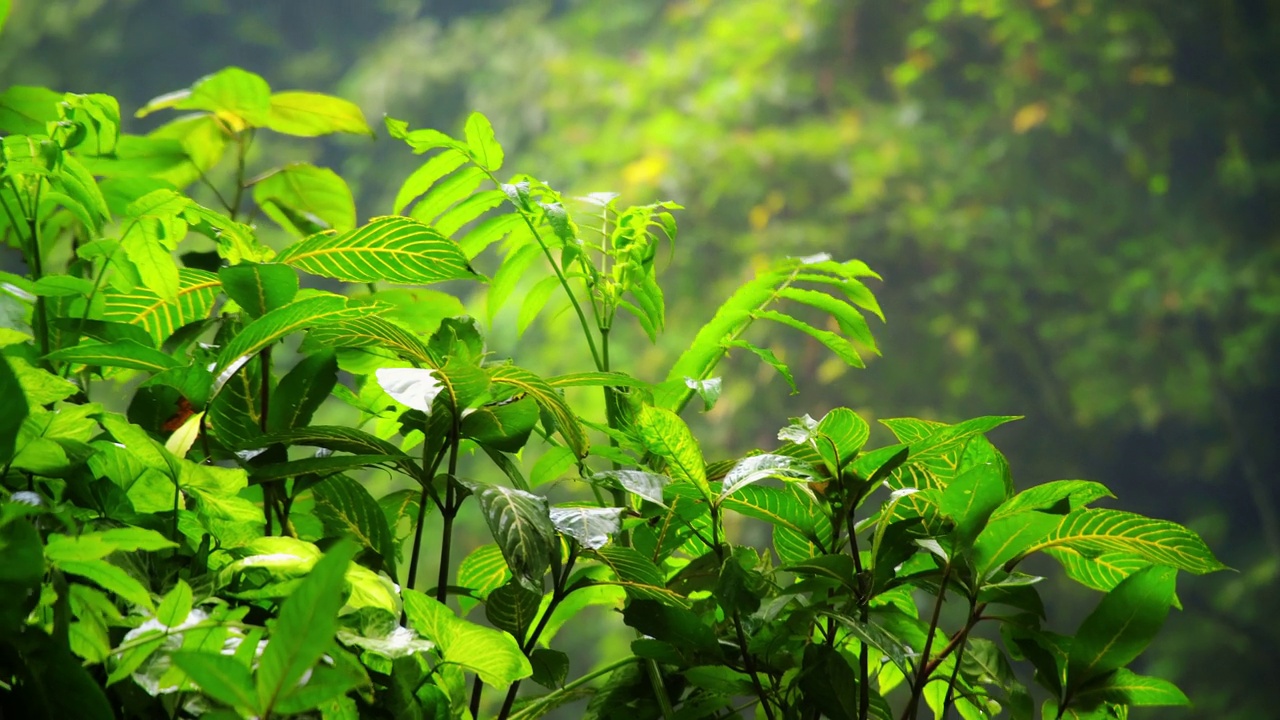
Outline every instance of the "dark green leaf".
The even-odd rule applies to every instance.
[[[1078,689],[1091,680],[1129,664],[1143,651],[1160,629],[1174,600],[1176,571],[1170,567],[1155,566],[1138,571],[1124,580],[1105,596],[1096,608],[1082,623],[1072,639],[1068,662],[1068,691]]]
[[[542,594],[532,591],[517,582],[509,582],[492,590],[485,599],[485,616],[493,626],[514,636],[518,642],[523,642],[527,632],[535,620],[542,601]]]
[[[299,288],[299,280],[295,270],[287,265],[243,263],[235,266],[221,268],[217,274],[227,295],[252,317],[257,318],[292,302]]]
[[[190,677],[208,697],[227,706],[260,714],[259,698],[254,690],[254,684],[248,667],[232,657],[210,652],[179,652],[172,655],[172,661]]]
[[[22,387],[7,358],[0,356],[0,397],[6,398],[6,411],[0,414],[0,463],[6,463],[13,457],[16,448],[15,442],[29,410]]]
[[[281,432],[308,425],[314,413],[329,396],[337,381],[337,363],[334,351],[322,351],[306,356],[281,379],[272,395],[268,413],[267,432]]]
[[[570,661],[568,655],[560,651],[544,648],[538,648],[531,653],[529,658],[532,668],[532,680],[542,686],[553,690],[563,686],[567,677],[570,665]]]
[[[545,498],[518,490],[501,486],[474,482],[464,482],[466,486],[475,494],[489,528],[503,555],[517,580],[529,588],[540,592],[553,549],[557,549],[557,537],[549,516],[548,504]]]
[[[327,537],[350,537],[381,557],[388,575],[396,579],[396,553],[392,536],[381,508],[365,488],[345,475],[333,475],[312,487],[316,513],[324,525]]]

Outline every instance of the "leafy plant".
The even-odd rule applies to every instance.
[[[734,292],[661,379],[634,378],[613,368],[611,338],[622,316],[655,341],[667,323],[655,259],[677,237],[674,202],[623,207],[612,193],[571,200],[529,175],[501,176],[505,155],[486,117],[471,115],[460,139],[388,118],[387,133],[427,159],[402,185],[390,215],[359,221],[348,185],[333,171],[300,162],[249,174],[258,135],[373,134],[355,105],[321,94],[272,91],[262,77],[232,67],[151,102],[138,112],[192,111],[141,137],[123,132],[115,99],[15,86],[1,95],[3,237],[24,256],[29,273],[3,276],[0,444],[4,495],[0,511],[0,676],[6,703],[30,716],[395,717],[542,717],[565,703],[586,701],[585,716],[818,718],[959,717],[1035,717],[1034,696],[1014,670],[1025,663],[1043,691],[1042,718],[1124,718],[1129,707],[1187,703],[1174,685],[1129,670],[1175,604],[1175,572],[1207,573],[1222,568],[1200,538],[1180,525],[1090,505],[1111,493],[1098,483],[1066,479],[1015,492],[1008,463],[984,435],[1014,417],[983,417],[952,425],[914,419],[884,420],[897,442],[869,450],[870,426],[849,409],[791,419],[774,447],[710,463],[680,414],[695,397],[712,408],[723,381],[715,372],[727,353],[746,349],[796,384],[789,366],[748,338],[761,319],[806,333],[851,366],[876,349],[865,314],[881,315],[862,263],[815,256],[780,260]],[[521,333],[561,302],[582,331],[580,370],[547,377],[495,356],[458,296],[414,288],[450,280],[484,284],[490,324],[516,296]],[[629,653],[584,673],[552,641],[589,605],[610,606],[634,633]],[[1071,636],[1047,629],[1035,577],[1020,569],[1034,553],[1056,559],[1068,577],[1105,594]],[[487,524],[492,543],[455,548],[466,512]],[[426,552],[437,558],[434,587],[419,576]],[[378,473],[396,476],[396,488],[375,497]],[[431,512],[440,514],[439,534],[427,537]],[[755,528],[768,530],[769,543],[748,542]],[[195,185],[216,207],[186,194]],[[520,696],[527,679],[543,690]]]

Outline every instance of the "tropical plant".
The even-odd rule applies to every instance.
[[[849,409],[791,419],[774,447],[709,462],[680,414],[695,399],[712,408],[724,383],[716,372],[727,353],[746,350],[796,384],[790,368],[754,340],[757,321],[769,321],[815,339],[852,367],[876,347],[865,315],[881,315],[863,263],[816,255],[778,260],[735,291],[660,379],[617,372],[610,338],[626,316],[652,340],[667,324],[655,260],[677,238],[674,202],[624,206],[610,193],[569,200],[530,175],[501,176],[505,154],[485,116],[472,114],[461,138],[387,119],[388,135],[429,158],[403,183],[390,215],[360,221],[347,183],[329,169],[302,162],[250,173],[261,135],[374,134],[357,106],[330,95],[272,91],[260,76],[232,67],[151,102],[137,112],[190,111],[143,136],[123,132],[115,99],[14,86],[0,95],[2,233],[30,270],[1,278],[0,457],[0,698],[23,717],[464,717],[537,718],[579,700],[585,717],[639,717],[914,718],[927,706],[935,716],[1033,718],[1035,701],[1013,663],[1033,669],[1047,718],[1124,718],[1129,707],[1187,703],[1173,684],[1129,670],[1175,603],[1176,572],[1206,573],[1222,567],[1197,535],[1176,524],[1089,505],[1111,495],[1098,483],[1066,479],[1015,492],[1008,463],[984,435],[1014,417],[984,417],[952,425],[907,418],[883,421],[897,442],[869,450],[870,426]],[[421,289],[421,285],[483,282],[490,323],[516,296],[521,333],[561,304],[582,336],[579,369],[547,377],[493,355],[459,295]],[[1105,594],[1073,634],[1049,631],[1027,557],[1051,556],[1070,578]],[[584,672],[555,644],[558,637],[596,633],[571,621],[591,605],[613,608],[635,635],[628,652]],[[490,537],[473,549],[459,546],[464,518],[482,518]],[[186,193],[193,185],[215,201],[212,208]],[[271,247],[267,220],[288,240]],[[434,556],[434,585],[419,570]]]

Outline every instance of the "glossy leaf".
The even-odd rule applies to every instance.
[[[334,171],[305,163],[292,163],[256,181],[253,186],[254,200],[264,213],[284,229],[299,237],[306,237],[317,232],[331,230],[342,232],[353,230],[357,223],[355,203],[351,191],[344,180]]]
[[[337,381],[338,366],[333,351],[323,351],[304,356],[279,382],[272,396],[268,409],[267,432],[281,432],[310,424],[313,414],[329,396]]]
[[[337,615],[344,602],[345,588],[344,576],[357,548],[354,543],[344,542],[336,545],[317,562],[303,580],[282,604],[267,645],[260,659],[256,679],[258,706],[265,714],[270,712],[284,695],[292,691],[305,672],[313,667],[333,640],[337,627]]]
[[[156,345],[170,338],[180,327],[208,317],[218,293],[221,283],[217,275],[199,270],[184,268],[179,270],[177,297],[175,301],[167,301],[158,293],[145,287],[137,287],[128,292],[103,291],[103,302],[102,320],[137,325],[145,329]]]
[[[542,595],[529,589],[518,583],[511,582],[494,589],[485,598],[485,617],[493,626],[510,634],[518,640],[522,642],[535,620],[542,600]]]
[[[334,96],[311,92],[295,91],[271,93],[265,126],[279,133],[302,137],[312,137],[336,133],[346,133],[366,135],[374,135],[361,110],[351,102]]]
[[[411,624],[426,637],[437,643],[446,662],[455,663],[474,673],[486,684],[497,687],[505,687],[532,674],[532,668],[515,639],[509,634],[457,618],[451,609],[420,592],[407,589],[402,594],[405,610]]]
[[[142,370],[157,373],[180,365],[179,361],[165,353],[130,340],[121,340],[110,343],[86,343],[50,353],[47,357],[53,360],[103,367],[115,367]]]
[[[666,462],[668,473],[675,479],[691,483],[700,490],[705,497],[710,498],[710,490],[700,447],[687,426],[673,411],[645,405],[637,414],[636,425],[640,438],[648,450]]]
[[[292,268],[278,264],[264,264],[244,263],[239,265],[221,268],[218,273],[224,292],[246,312],[255,318],[289,304],[297,293],[299,286],[297,274]]]
[[[1086,508],[1074,511],[1062,518],[1058,526],[1040,541],[1027,549],[1025,553],[1056,547],[1066,547],[1090,554],[1099,554],[1107,552],[1124,552],[1138,555],[1154,563],[1166,565],[1199,574],[1225,569],[1198,535],[1178,524],[1117,510]]]
[[[1076,693],[1073,703],[1086,707],[1094,704],[1113,703],[1139,707],[1160,706],[1188,706],[1192,704],[1185,694],[1172,683],[1161,678],[1139,675],[1125,668],[1121,668],[1109,674],[1085,685]]]
[[[550,518],[556,530],[572,538],[583,548],[598,549],[607,544],[611,536],[621,530],[621,516],[624,508],[609,508],[577,506],[573,507],[554,507],[550,509]]]
[[[560,433],[569,447],[573,449],[578,457],[586,457],[589,446],[583,427],[558,390],[533,373],[512,365],[499,365],[486,369],[493,383],[513,387],[531,396],[543,411],[555,421],[554,430]]]
[[[1079,688],[1086,682],[1129,664],[1143,651],[1160,629],[1174,600],[1176,570],[1157,566],[1138,571],[1123,581],[1105,596],[1095,609],[1081,624],[1071,641],[1067,673],[1068,691]]]
[[[1063,514],[1080,508],[1095,500],[1114,496],[1106,487],[1099,483],[1082,480],[1060,480],[1035,486],[1021,492],[1003,503],[993,514],[993,519],[1029,510],[1038,510]]]
[[[430,227],[410,218],[390,216],[375,219],[360,228],[344,233],[320,233],[292,244],[275,259],[280,262],[312,274],[350,282],[386,282],[406,284],[426,284],[455,279],[480,279],[456,244]]]
[[[326,537],[351,537],[363,547],[376,553],[381,557],[387,572],[393,578],[397,578],[396,565],[397,555],[385,516],[378,504],[364,487],[347,476],[339,474],[328,477],[311,488],[315,503],[315,512],[324,525]]]
[[[491,532],[514,576],[527,587],[540,591],[553,549],[558,548],[558,541],[550,517],[546,499],[530,493],[502,486],[466,481],[466,486],[474,493]]]

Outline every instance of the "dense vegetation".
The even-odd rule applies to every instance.
[[[22,717],[472,717],[535,718],[577,701],[575,716],[826,718],[1126,718],[1129,707],[1186,705],[1174,684],[1129,670],[1177,603],[1175,576],[1223,568],[1198,535],[1177,524],[1092,504],[1112,494],[1098,482],[1065,479],[1015,491],[1009,464],[984,434],[1016,418],[995,415],[952,424],[909,418],[882,420],[896,442],[869,449],[870,426],[849,408],[775,421],[778,442],[725,459],[706,458],[682,411],[717,406],[727,355],[751,357],[795,387],[807,381],[758,338],[766,325],[801,334],[851,368],[878,352],[867,317],[883,318],[864,263],[817,253],[775,258],[738,286],[662,372],[619,373],[627,332],[663,338],[668,304],[656,267],[668,244],[679,258],[675,202],[627,206],[613,192],[568,199],[537,178],[504,170],[505,153],[485,115],[470,114],[460,138],[387,118],[389,145],[427,157],[398,187],[392,215],[360,221],[352,191],[338,172],[304,161],[254,168],[254,147],[286,137],[374,133],[355,104],[325,94],[272,90],[261,76],[231,67],[145,105],[137,115],[184,111],[144,136],[123,131],[115,98],[16,85],[0,94],[0,225],[28,272],[2,276],[0,476],[0,699]],[[482,296],[490,321],[518,297],[515,328],[572,328],[553,375],[496,354],[464,304]],[[1067,634],[1047,623],[1032,556],[1050,557],[1066,577],[1099,593],[1093,609]],[[593,668],[577,667],[559,645],[603,636],[582,614],[595,605],[631,631],[631,642]],[[459,547],[457,528],[469,517],[482,519],[490,536],[478,547]],[[258,234],[270,223],[291,238],[273,249]]]

